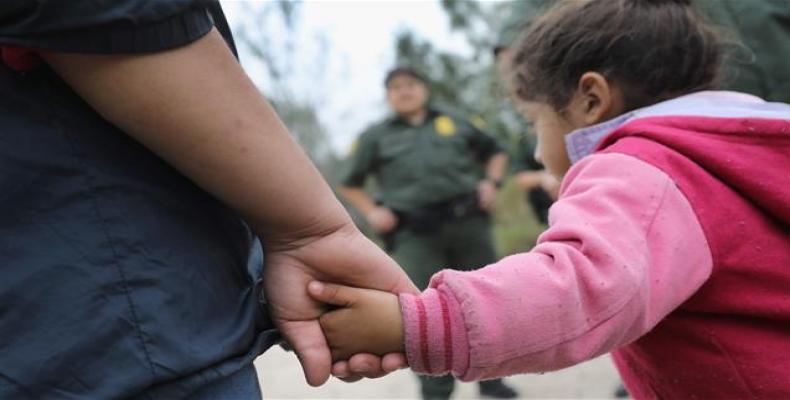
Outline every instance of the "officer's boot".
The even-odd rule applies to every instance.
[[[627,390],[624,385],[621,382],[616,388],[614,393],[614,397],[618,399],[622,399],[629,398],[629,394]]]
[[[447,400],[451,397],[454,387],[455,378],[451,375],[447,375],[443,376],[434,377],[426,376],[419,376],[421,387],[422,400]]]
[[[512,388],[508,386],[500,379],[484,381],[479,382],[480,393],[481,397],[499,399],[513,399],[518,397],[518,393]]]

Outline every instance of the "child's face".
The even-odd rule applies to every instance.
[[[525,118],[532,122],[538,139],[534,155],[536,160],[544,165],[547,171],[560,180],[570,167],[570,162],[565,145],[564,136],[577,128],[569,121],[548,104],[537,102],[526,102],[521,104],[521,112]]]
[[[533,123],[538,140],[535,152],[535,158],[545,166],[547,171],[560,180],[570,167],[570,162],[565,144],[565,136],[575,130],[584,127],[596,124],[614,117],[624,112],[623,96],[619,88],[611,83],[601,74],[594,72],[587,72],[580,78],[577,89],[571,98],[568,104],[561,113],[552,106],[546,103],[533,101],[521,103],[519,108],[523,116]]]

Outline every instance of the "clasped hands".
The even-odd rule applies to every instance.
[[[404,353],[402,320],[397,293],[418,293],[417,289],[399,266],[376,245],[369,240],[350,222],[337,229],[297,240],[270,238],[264,241],[266,252],[264,280],[266,298],[272,318],[285,339],[294,350],[303,368],[307,382],[313,386],[321,386],[332,375],[349,382],[364,378],[378,378],[408,365]]]

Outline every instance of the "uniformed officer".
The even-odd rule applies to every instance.
[[[494,138],[483,132],[479,121],[469,121],[429,105],[429,91],[426,80],[414,69],[401,67],[388,72],[385,81],[388,102],[394,112],[393,116],[365,131],[355,142],[342,183],[341,193],[365,216],[368,222],[383,238],[389,251],[420,288],[426,288],[431,276],[443,268],[471,269],[483,266],[495,260],[488,212],[494,203],[497,188],[501,185],[506,166],[507,156]],[[449,399],[454,385],[454,377],[446,376],[439,378],[421,378],[423,398]],[[518,394],[498,380],[480,383],[481,394],[497,398],[513,398]],[[375,178],[379,197],[375,201],[362,189],[368,176]]]

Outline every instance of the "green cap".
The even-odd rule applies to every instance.
[[[415,69],[411,67],[405,66],[398,66],[389,71],[386,75],[384,82],[384,86],[388,87],[390,82],[397,76],[406,75],[418,80],[427,85],[427,81],[425,77]]]

